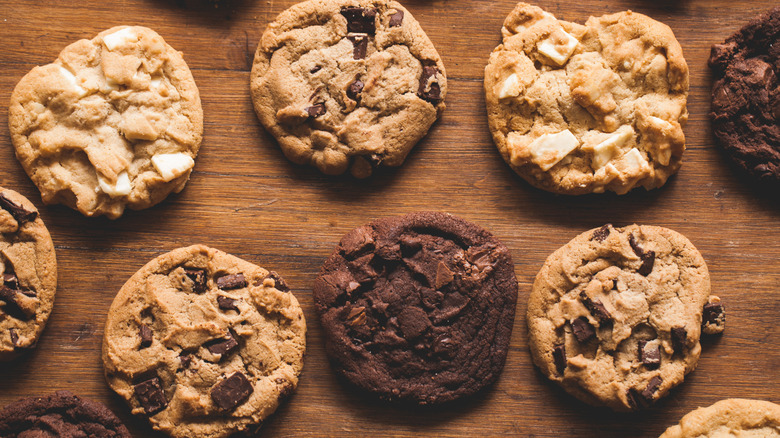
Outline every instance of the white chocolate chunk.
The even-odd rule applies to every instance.
[[[630,151],[621,157],[619,169],[622,173],[636,174],[637,175],[645,172],[649,170],[650,166],[646,159],[642,155],[637,148],[632,148]]]
[[[72,87],[75,92],[78,93],[79,97],[83,97],[88,94],[87,90],[80,86],[77,79],[74,74],[65,68],[60,65],[60,71],[61,75],[65,78]]]
[[[127,27],[122,29],[111,34],[107,35],[103,38],[103,42],[108,49],[112,51],[121,46],[138,41],[138,37],[136,33],[129,27]]]
[[[132,189],[127,171],[124,171],[119,174],[115,185],[113,185],[107,181],[98,173],[97,175],[100,189],[105,193],[112,197],[123,196],[131,193]]]
[[[633,128],[629,126],[623,126],[609,137],[592,148],[593,155],[592,160],[592,164],[595,171],[606,165],[617,153],[620,147],[622,146],[633,136],[634,132]]]
[[[151,159],[153,165],[166,182],[170,181],[184,174],[194,166],[194,160],[188,155],[184,153],[175,153],[171,154],[160,154],[154,155]]]
[[[160,87],[162,83],[162,79],[160,78],[152,78],[150,82],[150,88],[156,88]]]
[[[576,48],[579,42],[576,38],[562,29],[557,29],[552,32],[548,38],[538,43],[537,47],[538,51],[558,65],[564,65]]]
[[[669,122],[665,120],[658,117],[652,116],[651,116],[647,119],[649,119],[651,123],[660,128],[659,130],[662,131],[668,132],[674,129],[674,126]]]
[[[538,165],[543,171],[547,171],[579,146],[580,142],[568,129],[555,134],[545,134],[534,140],[528,147],[531,154],[531,160]]]
[[[519,80],[517,74],[513,73],[505,80],[501,90],[498,97],[501,99],[518,96],[520,92]]]

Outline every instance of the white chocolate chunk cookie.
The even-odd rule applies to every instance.
[[[683,416],[679,424],[668,428],[659,438],[775,438],[780,437],[780,405],[762,400],[740,399],[724,399],[710,406],[697,409]]]
[[[296,388],[303,364],[306,325],[302,309],[284,281],[275,273],[223,252],[196,244],[161,255],[148,263],[129,279],[118,293],[108,313],[102,355],[107,383],[130,405],[133,413],[147,417],[153,427],[173,437],[190,438],[213,438],[228,437],[239,431],[250,437],[261,424]]]
[[[67,46],[53,63],[33,68],[18,84],[11,97],[9,124],[16,155],[26,172],[38,187],[45,204],[63,203],[88,216],[105,215],[113,219],[120,217],[126,206],[136,210],[147,208],[160,202],[171,193],[179,193],[187,182],[200,146],[203,128],[203,117],[199,93],[190,71],[180,53],[167,44],[158,34],[148,28],[120,26],[104,31],[91,40],[84,39]]]
[[[295,5],[283,12],[266,29],[256,51],[250,84],[255,110],[262,124],[277,140],[286,157],[295,163],[313,165],[326,174],[337,175],[348,171],[357,178],[369,177],[377,166],[400,166],[416,143],[424,136],[443,110],[447,87],[445,69],[437,51],[414,17],[397,2],[384,0],[310,0]]]
[[[557,193],[574,195],[610,191],[623,194],[638,186],[648,189],[660,187],[679,169],[685,144],[682,126],[687,119],[688,69],[679,44],[670,28],[644,15],[628,11],[590,19],[583,25],[559,20],[536,6],[520,2],[506,19],[502,28],[503,42],[492,53],[485,71],[485,88],[489,123],[493,138],[503,158],[519,175],[536,187]]]
[[[648,407],[684,380],[684,376],[695,369],[701,352],[700,335],[721,332],[726,323],[724,309],[718,298],[710,295],[710,279],[705,261],[690,241],[680,234],[662,227],[634,225],[615,229],[610,224],[581,234],[549,256],[536,278],[529,298],[527,314],[530,347],[534,362],[547,377],[584,402],[621,411],[637,410]]]

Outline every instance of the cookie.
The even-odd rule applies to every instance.
[[[681,419],[680,423],[667,429],[659,438],[686,438],[747,437],[760,438],[780,437],[780,405],[775,404],[767,401],[743,399],[726,399],[704,408],[700,408],[687,414]]]
[[[369,177],[378,166],[400,166],[414,145],[424,136],[443,110],[447,87],[444,65],[435,48],[414,17],[396,1],[376,0],[309,0],[295,5],[283,12],[266,28],[255,54],[250,83],[255,110],[262,124],[277,140],[286,157],[294,163],[314,165],[325,174],[336,175],[349,171],[357,178]]]
[[[664,396],[696,367],[701,351],[700,338],[703,323],[722,328],[725,315],[722,303],[710,293],[710,279],[705,261],[690,241],[680,234],[662,227],[632,225],[618,229],[608,225],[581,234],[550,255],[536,277],[528,303],[527,318],[533,361],[547,377],[584,402],[598,406],[607,406],[619,412],[645,408]],[[709,305],[718,306],[708,312]]]
[[[48,319],[53,307],[57,285],[57,266],[54,247],[48,231],[33,204],[17,192],[0,187],[0,272],[3,276],[0,285],[0,361],[8,361],[35,347]]]
[[[753,19],[743,28],[720,44],[713,45],[708,63],[713,72],[712,111],[711,116],[714,134],[720,145],[740,168],[761,184],[771,189],[780,188],[780,102],[780,47],[777,43],[780,38],[780,5]]]
[[[584,25],[559,20],[549,13],[535,6],[520,2],[505,20],[502,29],[503,41],[490,55],[484,79],[489,126],[495,143],[503,158],[515,172],[535,187],[560,194],[576,195],[609,191],[623,194],[639,186],[649,189],[660,187],[679,169],[686,143],[682,127],[688,116],[686,104],[689,85],[688,68],[680,46],[669,27],[644,15],[629,11],[589,18]]]
[[[200,245],[173,250],[152,260],[129,279],[118,293],[109,311],[103,343],[103,359],[105,374],[109,386],[128,402],[134,414],[146,416],[154,428],[165,432],[173,437],[226,437],[238,431],[254,431],[295,389],[303,364],[306,325],[301,307],[280,276],[229,254]]]
[[[10,438],[86,437],[97,438],[131,438],[131,434],[110,409],[100,403],[79,397],[68,391],[58,391],[53,394],[42,397],[32,397],[18,400],[0,410],[0,436]]]
[[[517,286],[512,258],[506,247],[484,229],[454,216],[437,212],[419,212],[400,217],[383,218],[353,230],[343,237],[334,253],[324,264],[314,286],[314,300],[324,333],[327,353],[336,371],[359,387],[384,399],[425,405],[443,403],[473,394],[496,380],[505,362],[514,320]]]
[[[203,128],[203,118],[199,93],[192,76],[181,55],[152,30],[138,26],[118,26],[102,32],[91,40],[82,39],[66,47],[53,63],[34,68],[19,82],[13,92],[9,112],[9,126],[17,158],[39,190],[45,204],[63,203],[87,216],[104,215],[113,219],[120,217],[126,206],[138,210],[157,204],[172,192],[180,192],[187,182],[200,146]]]

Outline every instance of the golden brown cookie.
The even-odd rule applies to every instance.
[[[725,399],[707,407],[697,409],[685,415],[680,421],[679,425],[670,426],[659,438],[729,438],[733,437],[746,438],[780,438],[780,405],[766,401],[745,399]]]

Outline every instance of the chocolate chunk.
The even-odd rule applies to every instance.
[[[216,354],[221,355],[223,359],[227,354],[239,346],[237,342],[230,332],[227,337],[206,342],[204,345],[205,348],[209,350],[212,354]]]
[[[326,108],[324,103],[317,103],[305,109],[311,118],[316,118],[325,114],[326,112]]]
[[[583,343],[589,341],[595,337],[595,330],[586,317],[581,316],[572,321],[571,324],[573,333],[576,338],[578,342]]]
[[[322,66],[318,65],[314,67],[310,70],[311,75],[316,73],[322,69]]]
[[[16,347],[18,346],[18,335],[15,329],[14,328],[10,328],[12,329],[9,329],[9,332],[12,344]]]
[[[642,248],[641,248],[636,240],[635,236],[631,233],[629,236],[629,243],[631,247],[637,256],[642,256],[644,252]]]
[[[364,87],[364,83],[360,79],[356,78],[354,82],[350,84],[347,90],[347,96],[353,100],[358,101],[361,93]]]
[[[287,380],[283,378],[279,377],[274,380],[275,383],[280,386],[279,397],[280,401],[287,399],[292,394],[293,390],[293,385]]]
[[[565,345],[561,344],[562,345],[556,345],[553,350],[553,355],[554,363],[559,374],[563,375],[565,370],[567,367],[567,362],[565,349]]]
[[[141,324],[139,331],[139,336],[141,340],[140,345],[140,350],[151,346],[153,339],[153,334],[151,329],[145,324]]]
[[[633,409],[644,408],[650,406],[653,402],[655,394],[662,383],[662,379],[655,375],[641,392],[631,387],[627,392],[627,398],[629,403]]]
[[[431,327],[431,323],[425,311],[416,307],[408,307],[403,309],[397,318],[400,330],[404,338],[408,340],[414,339],[422,335]]]
[[[220,409],[227,411],[231,410],[235,408],[246,401],[253,392],[253,387],[247,378],[241,372],[237,372],[212,387],[210,394],[213,401]]]
[[[657,342],[654,348],[651,344],[650,346],[648,341],[640,340],[638,343],[638,357],[642,364],[651,369],[655,369],[659,367],[661,363],[661,353],[660,346]]]
[[[365,311],[365,307],[355,307],[350,310],[347,316],[346,320],[348,325],[351,326],[364,325],[367,319]]]
[[[185,275],[191,280],[193,281],[193,292],[200,294],[206,291],[207,287],[207,283],[206,272],[204,269],[190,268],[184,268]]]
[[[134,388],[134,393],[137,400],[144,409],[147,415],[153,415],[167,407],[167,402],[158,377],[155,377],[135,385]]]
[[[710,324],[717,325],[720,319],[724,313],[724,309],[721,303],[706,303],[703,308],[703,324]]]
[[[437,105],[441,100],[441,90],[439,85],[435,78],[439,71],[435,65],[424,65],[422,71],[419,82],[418,96],[427,101],[435,105]]]
[[[190,366],[192,362],[192,356],[189,354],[182,353],[179,357],[180,363],[182,368],[187,370]]]
[[[235,305],[236,300],[225,296],[219,295],[217,298],[218,306],[222,311],[234,310],[240,313],[239,308]]]
[[[685,346],[687,342],[687,330],[683,327],[673,327],[671,330],[671,340],[674,351],[680,353],[684,351]]]
[[[435,283],[435,288],[438,290],[445,286],[453,281],[454,277],[453,273],[449,269],[445,263],[439,262],[437,270],[436,278]]]
[[[9,288],[12,289],[19,289],[18,278],[12,273],[4,273],[3,276],[3,284]]]
[[[4,193],[0,193],[0,208],[2,208],[9,212],[20,225],[24,223],[34,221],[37,217],[38,213],[34,211],[30,211],[8,199]]]
[[[30,313],[24,309],[19,305],[17,296],[21,291],[8,288],[4,284],[0,288],[0,302],[6,302],[5,310],[10,316],[24,321],[28,320],[33,316],[34,312]]]
[[[282,292],[288,292],[291,290],[290,289],[286,283],[278,273],[274,271],[270,271],[269,275],[267,276],[274,280],[276,289]]]
[[[585,306],[593,316],[603,322],[611,321],[612,319],[611,315],[601,301],[597,299],[592,299],[587,295],[585,291],[580,291],[580,298]]]
[[[243,274],[239,273],[239,274],[226,275],[218,278],[216,280],[217,285],[219,289],[225,290],[229,290],[243,288],[247,286],[247,282]]]
[[[364,59],[367,53],[368,36],[364,35],[351,35],[347,37],[353,44],[353,59],[357,60]]]
[[[341,9],[341,13],[347,20],[347,30],[351,33],[363,33],[373,35],[375,34],[375,18],[377,11],[373,8],[349,7],[345,7]]]
[[[638,271],[639,274],[645,276],[649,275],[653,269],[655,257],[655,252],[651,250],[644,252],[641,256],[642,263]]]
[[[390,18],[389,23],[389,27],[398,27],[402,25],[403,20],[404,16],[404,12],[399,10],[393,14]]]
[[[592,235],[591,240],[595,240],[599,242],[603,242],[609,235],[611,231],[612,224],[605,224],[605,225],[594,231]]]
[[[439,335],[434,342],[433,347],[434,353],[437,354],[448,357],[452,357],[458,346],[449,335]]]
[[[641,393],[642,398],[649,404],[652,403],[654,395],[657,391],[662,383],[662,379],[658,376],[654,376],[650,381],[646,387]]]

